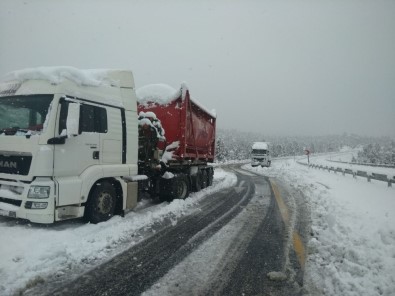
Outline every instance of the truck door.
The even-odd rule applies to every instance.
[[[107,122],[106,109],[99,106],[74,99],[71,101],[66,100],[61,101],[59,115],[59,135],[64,135],[66,131],[67,114],[70,104],[79,104],[79,118],[75,119],[79,121],[78,134],[67,137],[62,145],[55,145],[54,150],[54,177],[59,181],[59,191],[57,203],[58,206],[70,204],[77,204],[81,202],[81,198],[80,194],[82,182],[80,175],[89,167],[100,164],[101,151],[100,150],[100,134],[107,132]]]

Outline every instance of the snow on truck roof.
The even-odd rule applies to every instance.
[[[78,85],[91,86],[97,86],[134,87],[134,84],[132,72],[127,70],[103,69],[88,69],[84,70],[66,66],[61,66],[57,67],[45,67],[29,68],[12,72],[5,75],[2,80],[3,82],[16,81],[23,82],[29,80],[44,80],[54,84],[60,84],[66,79],[72,81]]]
[[[0,80],[3,82],[9,82],[13,81],[22,82],[29,80],[44,80],[56,85],[61,83],[65,80],[69,80],[80,86],[109,87],[122,87],[135,88],[132,72],[128,70],[104,69],[79,69],[67,66],[59,66],[57,67],[45,67],[29,68],[8,73]],[[142,87],[136,90],[137,100],[141,104],[155,103],[161,105],[165,105],[180,97],[184,99],[188,88],[186,84],[182,82],[180,89],[177,90],[165,84],[153,84]],[[196,100],[191,98],[194,104],[216,119],[216,114],[215,110],[208,111],[201,103]]]
[[[268,143],[264,142],[256,142],[252,145],[252,149],[262,149],[267,150],[268,148]]]
[[[166,105],[170,103],[170,102],[179,98],[185,99],[186,93],[189,89],[186,83],[182,83],[180,89],[176,89],[166,84],[152,84],[141,87],[136,90],[137,99],[140,104],[144,105],[148,105],[149,103],[153,103],[159,105]],[[209,111],[208,109],[203,106],[200,102],[195,99],[191,98],[192,102],[207,113],[211,115],[212,117],[216,118],[216,111],[214,110]]]

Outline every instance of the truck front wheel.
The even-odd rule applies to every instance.
[[[90,222],[95,224],[110,219],[114,214],[115,209],[116,205],[116,195],[115,188],[109,183],[104,181],[95,184],[90,194],[85,210],[85,219]]]

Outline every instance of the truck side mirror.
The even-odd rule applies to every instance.
[[[80,108],[80,104],[70,102],[68,107],[68,111],[66,123],[67,137],[77,136],[79,133],[79,126]]]

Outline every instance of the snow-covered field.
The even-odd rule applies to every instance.
[[[367,182],[365,178],[354,178],[349,175],[336,174],[303,166],[292,160],[274,161],[271,168],[251,168],[248,164],[243,167],[262,174],[283,179],[295,188],[303,191],[311,206],[312,224],[312,236],[308,244],[309,255],[306,263],[305,276],[305,284],[310,291],[310,295],[395,295],[395,187],[388,187],[385,182],[375,181]]]
[[[305,272],[305,284],[311,295],[395,295],[395,187],[387,187],[386,182],[374,181],[368,183],[365,178],[346,176],[308,168],[291,159],[274,160],[271,168],[253,168],[247,163],[244,168],[286,181],[292,187],[304,193],[311,207],[312,223],[312,235],[308,245],[309,252]],[[163,223],[177,223],[177,219],[194,211],[194,205],[207,194],[234,185],[236,181],[236,176],[217,167],[215,171],[214,186],[193,194],[186,200],[178,200],[171,203],[154,204],[146,200],[140,202],[137,209],[128,213],[125,218],[115,217],[109,221],[95,225],[85,223],[78,221],[61,223],[50,226],[41,226],[4,218],[0,218],[0,295],[11,295],[43,281],[49,277],[56,277],[61,281],[63,277],[75,275],[92,266],[108,259],[154,233],[156,225]]]
[[[343,162],[351,162],[353,155],[355,158],[357,154],[357,150],[348,150],[350,151],[345,151],[341,153],[332,154],[326,155],[312,155],[310,158],[310,163],[313,164],[327,166],[332,167],[338,167],[344,169],[350,169],[355,172],[359,170],[360,171],[364,171],[370,174],[374,173],[379,174],[384,174],[390,177],[390,178],[394,178],[395,174],[395,168],[377,167],[366,165],[360,165],[348,163],[340,163]],[[306,163],[307,163],[307,157],[303,157],[300,161]]]

